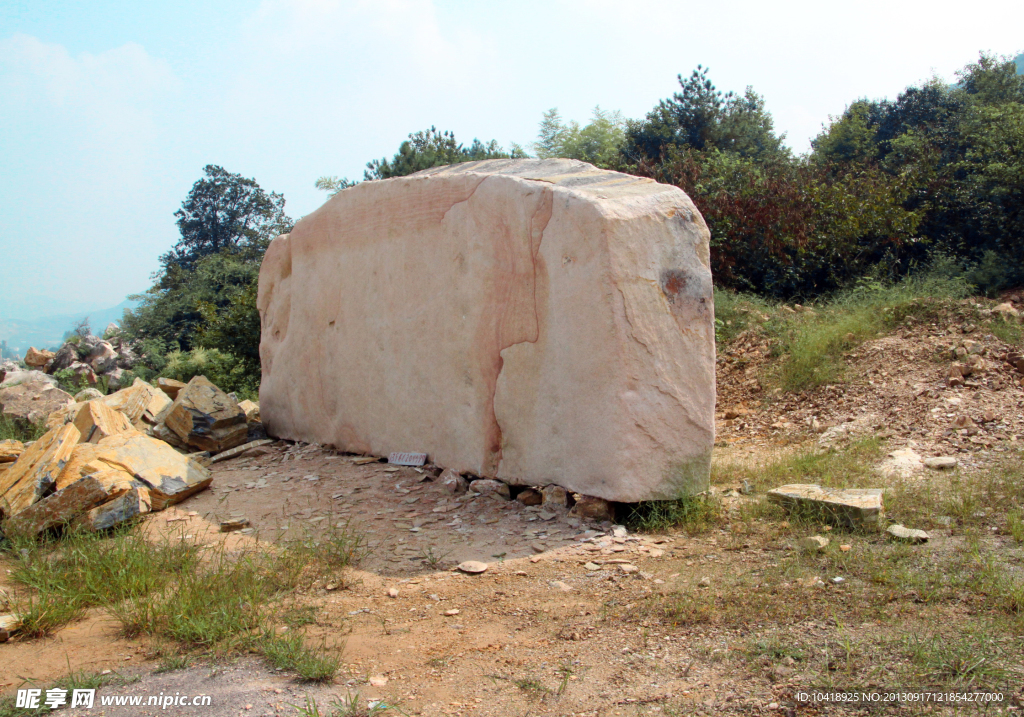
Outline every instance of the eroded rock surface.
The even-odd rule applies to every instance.
[[[262,326],[261,418],[271,436],[335,445],[353,452],[386,455],[393,451],[427,451],[433,462],[459,472],[524,485],[559,484],[582,494],[621,501],[675,498],[707,488],[714,429],[715,357],[708,229],[690,199],[677,188],[567,160],[493,160],[433,169],[405,178],[361,184],[340,193],[271,244],[261,269],[258,301]]]

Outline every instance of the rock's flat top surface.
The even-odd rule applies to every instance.
[[[579,493],[626,501],[675,497],[707,488],[714,427],[714,329],[707,228],[689,198],[679,189],[570,160],[492,160],[432,169],[409,177],[361,184],[341,192],[270,245],[261,270],[258,300],[262,325],[261,417],[270,435],[327,444],[358,453],[427,452],[432,462],[466,473],[528,485],[560,484]]]
[[[878,522],[883,511],[882,489],[838,489],[823,487],[816,484],[790,484],[768,491],[767,496],[769,501],[779,504],[791,506],[808,505],[816,505],[847,522],[874,524]]]

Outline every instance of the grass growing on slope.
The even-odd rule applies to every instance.
[[[778,337],[778,352],[783,359],[779,367],[777,380],[785,391],[796,392],[843,380],[845,367],[843,355],[866,341],[890,331],[910,317],[923,319],[935,316],[947,301],[962,299],[970,294],[970,286],[960,280],[924,275],[906,279],[896,284],[886,285],[872,281],[861,282],[857,287],[815,307],[813,312],[778,316],[767,327]]]

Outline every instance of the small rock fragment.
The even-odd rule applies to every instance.
[[[829,539],[816,535],[803,538],[798,543],[798,547],[805,552],[819,552],[825,549],[829,543]]]
[[[544,505],[554,507],[566,507],[568,503],[568,493],[564,487],[557,485],[549,485],[541,489]]]
[[[592,562],[587,562],[584,566],[585,569],[592,572],[601,570],[601,566]]]
[[[852,526],[876,527],[883,512],[882,489],[842,489],[824,488],[816,484],[790,484],[768,491],[767,495],[769,502],[775,503],[792,510],[814,512],[820,519]]]
[[[370,676],[368,681],[370,686],[377,687],[383,687],[387,684],[388,680],[387,676],[379,675]]]
[[[249,519],[245,518],[239,518],[220,522],[220,532],[231,532],[243,529],[250,525]]]
[[[168,378],[158,378],[156,381],[157,388],[164,392],[172,401],[176,398],[181,389],[185,388],[187,384],[177,380]]]
[[[957,459],[951,456],[940,456],[938,457],[931,457],[924,459],[924,465],[929,468],[936,470],[945,470],[954,468],[957,464]]]
[[[599,521],[609,520],[610,521],[614,520],[614,506],[608,501],[598,497],[582,495],[583,494],[574,494],[575,504],[573,508],[573,513],[582,518]]]
[[[397,598],[399,594],[399,591],[395,588],[393,587],[388,589],[387,593],[390,598]]]
[[[620,564],[619,569],[624,573],[629,574],[637,572],[639,569],[635,566],[631,564]]]
[[[453,469],[448,468],[443,471],[439,477],[440,482],[448,492],[457,495],[465,493],[469,487],[469,482],[459,473]]]
[[[515,499],[524,506],[536,506],[543,503],[543,494],[533,488],[527,488],[519,493]]]
[[[890,525],[885,532],[893,539],[914,544],[921,544],[927,542],[930,536],[923,530],[907,528],[899,524]]]
[[[445,617],[446,616],[454,616],[460,614],[460,610],[458,609],[449,609],[444,612]]]
[[[572,587],[566,583],[562,581],[558,580],[554,580],[549,583],[552,587],[557,589],[563,592],[568,592],[572,591]]]
[[[464,561],[457,566],[457,569],[462,572],[472,574],[478,574],[486,571],[488,567],[486,563],[478,561]]]
[[[469,486],[470,490],[481,495],[486,495],[505,500],[511,500],[509,485],[504,482],[492,479],[479,479],[471,482]]]
[[[427,453],[395,452],[391,452],[388,457],[389,464],[407,466],[423,466],[427,457]]]

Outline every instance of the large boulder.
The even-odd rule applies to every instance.
[[[99,442],[91,460],[81,465],[79,472],[82,477],[101,471],[121,471],[126,481],[133,480],[147,489],[152,510],[158,511],[208,487],[212,479],[210,471],[196,461],[180,453],[166,443],[137,432],[114,435],[103,439]],[[61,482],[70,485],[75,482],[74,476],[61,476]]]
[[[44,422],[49,415],[73,403],[73,399],[70,395],[49,382],[34,380],[23,381],[0,388],[0,414],[23,424],[39,424]]]
[[[5,525],[5,531],[10,534],[35,535],[51,528],[69,523],[83,513],[123,494],[136,487],[137,483],[125,471],[113,470],[105,470],[92,473],[36,502],[13,517]]]
[[[48,364],[46,368],[47,372],[51,374],[70,367],[74,363],[78,361],[78,352],[76,346],[71,343],[64,343],[56,353],[53,358]]]
[[[180,389],[164,420],[165,426],[178,436],[184,444],[199,450],[215,453],[229,449],[246,442],[248,431],[246,415],[236,401],[203,376],[195,376],[185,387]]]
[[[393,451],[426,451],[434,462],[461,472],[523,485],[559,484],[581,494],[621,501],[668,499],[703,491],[708,485],[714,433],[715,377],[714,321],[708,229],[690,199],[677,188],[567,160],[491,160],[431,169],[408,177],[365,183],[341,192],[270,245],[260,271],[258,305],[262,321],[260,415],[269,435],[332,445],[351,452],[386,455]]]
[[[118,356],[113,347],[109,342],[100,340],[92,349],[87,358],[87,362],[96,373],[101,374],[107,373],[117,367],[117,360]]]
[[[162,421],[163,417],[170,408],[172,403],[165,393],[150,384],[137,378],[131,386],[120,390],[101,399],[107,406],[126,415],[131,423],[141,430],[145,424],[154,425]]]
[[[46,366],[48,362],[54,358],[55,353],[47,350],[39,350],[34,347],[30,347],[27,351],[23,360],[27,367],[41,369]]]
[[[55,386],[58,384],[57,379],[38,370],[23,370],[19,369],[6,372],[2,380],[0,380],[0,389],[26,383],[43,383]]]
[[[102,400],[92,400],[83,404],[79,409],[73,421],[81,435],[80,442],[97,443],[109,436],[137,431],[132,424],[124,414],[107,406]]]

